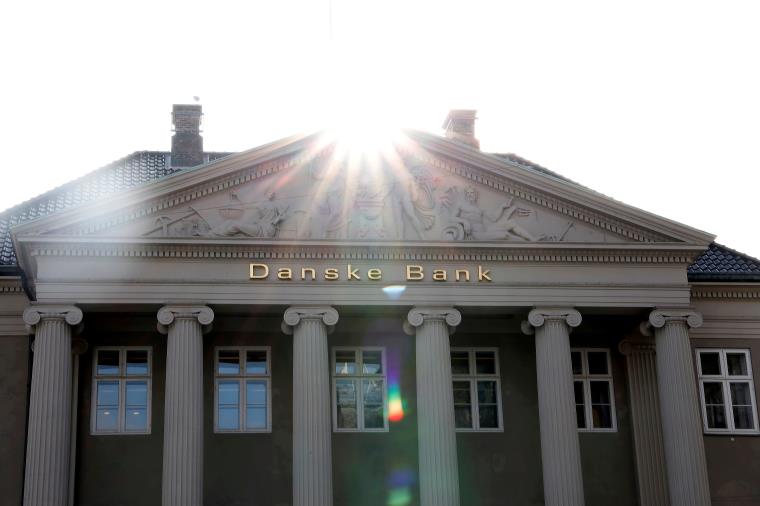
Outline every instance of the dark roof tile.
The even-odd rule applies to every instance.
[[[717,243],[712,243],[709,247],[688,269],[688,281],[760,281],[760,260]]]

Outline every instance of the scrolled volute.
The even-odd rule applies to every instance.
[[[214,312],[210,307],[203,305],[185,305],[180,304],[176,305],[168,305],[161,308],[157,313],[158,327],[159,332],[166,334],[170,325],[178,319],[183,318],[196,319],[203,329],[204,333],[210,331],[212,323],[214,319]]]
[[[83,313],[80,308],[72,305],[35,305],[26,309],[23,313],[22,318],[32,333],[35,327],[44,319],[63,319],[69,326],[78,326],[83,321]]]
[[[404,329],[407,334],[412,335],[416,334],[416,328],[422,326],[425,321],[430,320],[443,320],[447,326],[450,334],[453,334],[454,330],[462,321],[462,316],[460,311],[452,307],[415,307],[410,310],[404,323]]]
[[[649,314],[649,322],[653,328],[662,328],[667,322],[676,322],[681,321],[686,323],[689,327],[694,328],[700,327],[702,325],[703,321],[702,315],[690,308],[678,308],[674,309],[656,309]]]
[[[282,331],[288,335],[292,334],[292,330],[303,320],[321,320],[324,325],[330,330],[337,324],[339,317],[337,310],[330,306],[292,306],[283,313]]]
[[[574,328],[579,326],[582,321],[582,316],[578,310],[571,308],[535,308],[529,312],[527,321],[532,327],[537,328],[543,326],[547,320],[563,320],[569,327]]]

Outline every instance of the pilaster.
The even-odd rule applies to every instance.
[[[68,501],[72,384],[72,327],[81,323],[83,316],[82,311],[74,306],[48,306],[36,305],[24,310],[23,319],[35,336],[27,440],[27,448],[25,472],[24,506],[65,506]]]
[[[331,409],[330,365],[327,338],[328,333],[338,321],[338,312],[330,306],[295,306],[287,309],[283,316],[282,330],[293,337],[293,506],[333,506],[331,439]]]
[[[461,313],[452,307],[416,307],[409,311],[404,327],[407,333],[416,335],[416,355],[419,473],[421,506],[456,506],[460,505],[458,469],[449,337],[462,319]]]
[[[688,331],[690,327],[699,327],[702,323],[702,316],[689,308],[674,309],[656,309],[649,314],[649,323],[654,329],[656,344],[656,358],[658,386],[668,484],[671,506],[707,506],[711,503],[699,405],[692,355]]]
[[[209,307],[200,305],[171,305],[162,307],[157,314],[159,332],[168,334],[165,396],[162,498],[162,506],[203,506],[203,368],[202,357],[203,349],[202,334],[209,329],[215,315]]]
[[[570,328],[579,326],[582,318],[577,310],[570,308],[536,308],[529,313],[527,322],[523,322],[523,332],[528,333],[535,332],[537,376],[542,460],[544,487],[544,498],[546,506],[584,506],[583,480],[574,400],[573,379],[569,339]]]

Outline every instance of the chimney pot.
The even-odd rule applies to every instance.
[[[442,126],[445,130],[445,137],[458,141],[479,149],[480,145],[478,140],[475,136],[475,122],[477,118],[477,111],[470,109],[458,109],[454,110],[450,110]]]
[[[172,112],[172,122],[174,134],[172,138],[171,163],[173,167],[191,167],[204,163],[203,140],[201,134],[202,106],[198,104],[174,104]]]

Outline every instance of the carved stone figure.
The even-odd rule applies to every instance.
[[[368,239],[385,239],[389,236],[384,218],[385,204],[387,198],[393,189],[393,185],[379,184],[367,178],[362,178],[357,185],[353,206],[354,214],[351,220],[351,238]]]
[[[238,216],[238,214],[225,213],[229,208],[220,209],[220,215],[228,217],[221,224],[214,227],[211,231],[211,235],[226,237],[241,235],[256,238],[273,238],[277,237],[281,223],[290,215],[289,206],[281,206],[275,202],[276,192],[269,190],[267,194],[267,201],[262,204],[252,208],[252,216],[248,217],[229,218],[233,216]]]
[[[393,205],[394,219],[398,232],[399,239],[405,239],[405,226],[408,224],[419,240],[424,238],[424,231],[430,230],[435,222],[435,208],[436,204],[433,194],[435,189],[433,181],[428,170],[423,167],[414,167],[409,169],[408,173],[402,169],[402,171],[395,173],[396,179],[394,193],[397,205]]]
[[[535,236],[517,223],[512,217],[516,216],[528,216],[532,211],[514,206],[514,201],[511,197],[500,206],[494,215],[482,210],[478,202],[479,195],[476,189],[471,186],[467,186],[462,197],[456,187],[450,188],[446,193],[443,204],[448,208],[450,224],[443,229],[443,238],[449,240],[506,240],[517,238],[529,241],[536,241],[543,240],[544,236]]]

